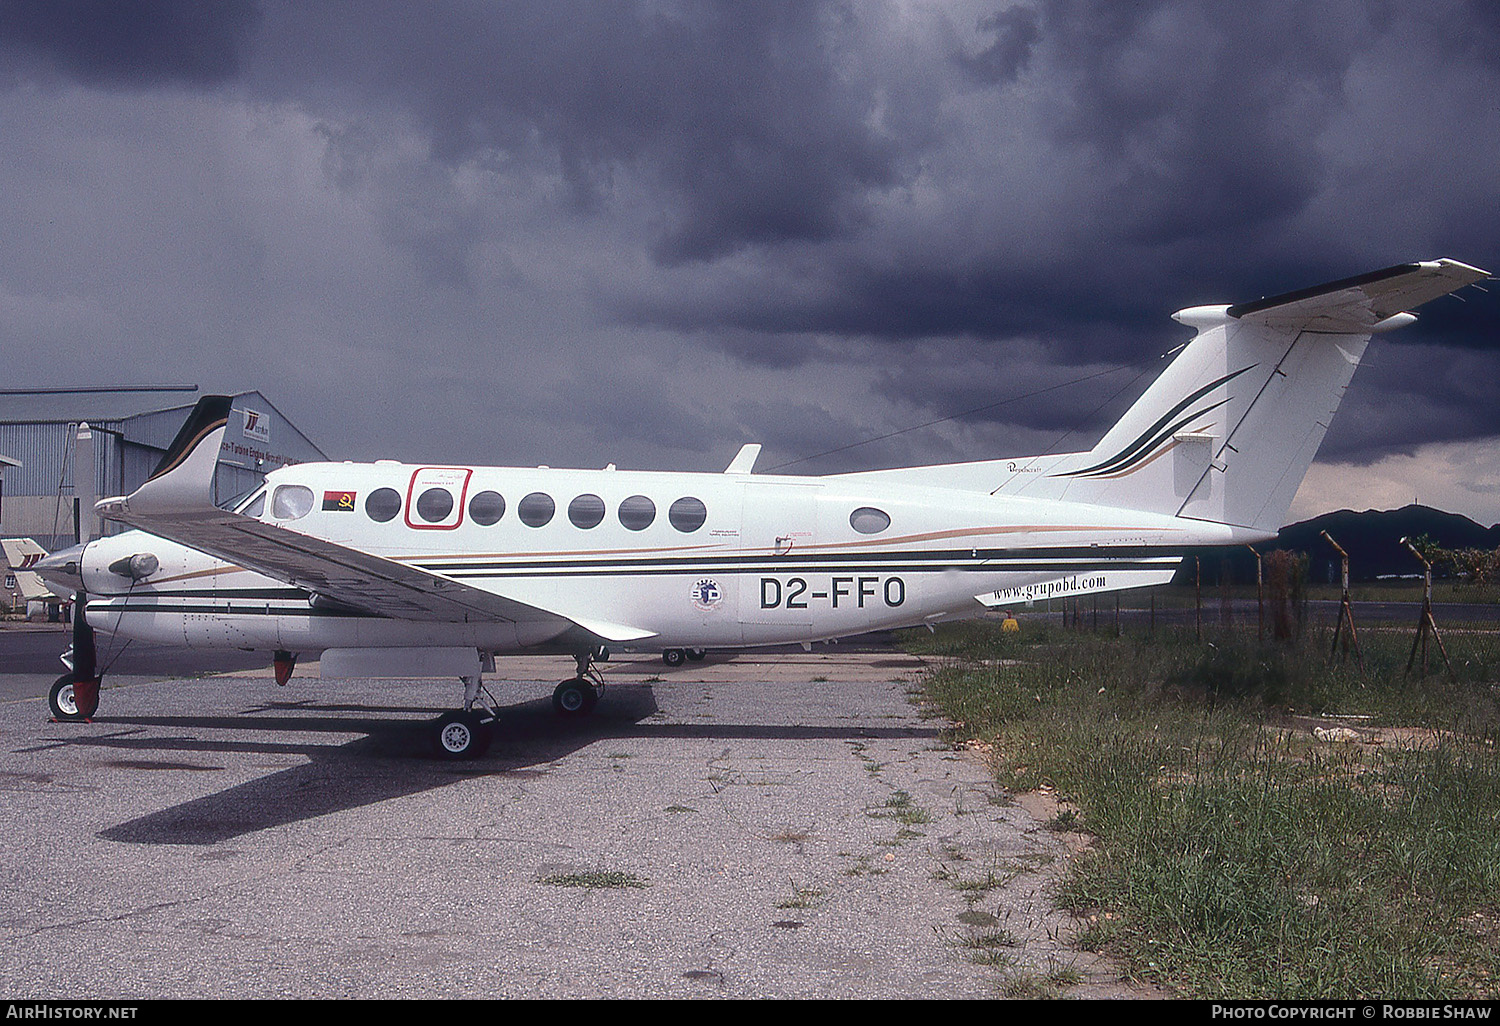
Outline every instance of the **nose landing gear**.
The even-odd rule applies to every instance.
[[[49,694],[49,706],[54,720],[68,722],[87,722],[98,709],[99,680],[91,680],[79,682],[74,681],[74,675],[71,671],[60,676],[54,683]]]
[[[100,677],[98,673],[94,631],[86,622],[85,608],[88,596],[80,589],[74,594],[73,643],[68,653],[61,657],[70,670],[55,681],[49,693],[49,706],[54,720],[68,722],[88,721],[96,712],[99,702]]]

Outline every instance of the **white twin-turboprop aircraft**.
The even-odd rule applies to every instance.
[[[1409,309],[1488,277],[1475,268],[1447,259],[1398,266],[1256,302],[1184,309],[1173,316],[1198,333],[1146,392],[1090,451],[814,477],[752,473],[759,446],[746,446],[722,474],[311,462],[273,471],[259,490],[227,510],[211,502],[211,481],[231,407],[229,397],[202,398],[153,475],[132,494],[98,503],[102,515],[138,528],[50,556],[34,569],[77,594],[72,668],[52,688],[57,719],[86,719],[99,703],[94,633],[196,647],[267,650],[284,684],[297,657],[317,656],[327,677],[459,677],[465,684],[463,705],[434,726],[437,751],[455,759],[483,752],[497,713],[480,685],[496,654],[535,650],[572,654],[578,672],[554,691],[554,707],[565,716],[590,712],[603,684],[591,667],[613,644],[681,651],[807,642],[969,616],[993,605],[1166,583],[1188,547],[1253,543],[1274,539],[1372,334],[1413,322]]]

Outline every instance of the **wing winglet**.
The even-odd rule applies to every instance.
[[[105,499],[95,506],[104,515],[114,517],[123,510],[149,515],[156,515],[213,510],[213,479],[233,399],[229,396],[203,396],[196,404],[151,476],[128,497]]]

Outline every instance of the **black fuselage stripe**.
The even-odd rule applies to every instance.
[[[1090,473],[1081,473],[1075,476],[1086,478],[1096,478],[1119,474],[1123,474],[1138,464],[1151,458],[1160,443],[1173,435],[1182,427],[1191,421],[1226,404],[1230,400],[1226,399],[1221,402],[1201,409],[1185,416],[1162,432],[1158,439],[1154,440],[1150,446],[1121,463]]]
[[[901,562],[910,565],[1076,559],[1109,562],[1116,559],[1182,558],[1187,548],[1144,546],[1081,546],[1019,549],[974,549],[925,551],[917,550],[859,553],[789,553],[778,555],[710,556],[629,560],[616,559],[447,561],[415,564],[421,569],[446,575],[477,571],[527,571],[548,572],[560,569],[594,570],[629,573],[642,569],[679,569],[685,573],[700,569],[719,569],[724,572],[814,564],[849,567],[879,563]]]
[[[612,576],[641,577],[699,574],[741,576],[763,574],[933,573],[956,570],[993,573],[1016,572],[1160,569],[1182,558],[1186,551],[1135,546],[1115,548],[1065,548],[1022,550],[949,550],[931,553],[916,552],[726,557],[701,557],[631,561],[606,560],[508,561],[417,565],[452,580],[498,579],[511,580]],[[202,600],[206,595],[223,602],[308,602],[310,592],[296,587],[219,589],[210,587],[159,589],[138,587],[129,592],[93,592],[91,598],[132,598],[138,600],[178,598]]]
[[[1144,447],[1148,448],[1160,441],[1159,433],[1166,424],[1188,406],[1211,391],[1253,368],[1254,364],[1233,372],[1203,386],[1182,400],[1137,437],[1135,441],[1118,452],[1114,456],[1092,466],[1063,474],[1057,476],[1075,476],[1090,475],[1115,468]],[[1193,413],[1188,419],[1200,415]]]
[[[206,589],[198,592],[142,593],[90,596],[88,615],[107,615],[129,613],[200,613],[257,616],[375,617],[379,615],[352,609],[333,610],[311,607],[302,600],[293,605],[274,605],[270,600],[251,605],[242,597],[229,596]],[[861,570],[877,569],[890,573],[932,573],[956,571],[972,574],[1056,572],[1066,573],[1169,569],[1166,561],[1117,560],[1101,563],[1097,560],[1087,564],[1046,562],[1009,563],[1003,567],[983,563],[901,565],[877,567],[799,567],[792,569],[758,568],[726,570],[724,574],[743,578],[767,574],[785,575],[812,572],[831,575],[843,572],[855,580]],[[512,581],[562,576],[595,577],[613,573],[605,570],[574,570],[561,574],[520,574],[482,573],[454,575],[459,578]],[[612,575],[630,578],[689,574],[714,571],[657,568],[633,570]],[[280,601],[296,600],[296,596],[282,593]]]
[[[266,605],[246,607],[227,602],[211,603],[212,595],[204,594],[194,603],[163,603],[134,599],[121,604],[89,602],[87,616],[110,617],[127,614],[161,613],[166,614],[186,614],[193,613],[240,616],[304,616],[316,618],[378,618],[389,619],[393,617],[351,609],[333,610],[319,609],[304,605],[299,607],[277,608]],[[94,624],[109,629],[108,620]]]

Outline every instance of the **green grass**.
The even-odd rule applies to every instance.
[[[905,827],[910,827],[929,823],[933,821],[932,813],[917,804],[911,795],[904,791],[897,790],[877,809],[867,811],[867,815],[873,818],[891,819]]]
[[[796,888],[791,896],[776,903],[775,908],[780,909],[803,909],[814,908],[821,904],[825,894],[823,890],[811,888]]]
[[[1081,947],[1108,952],[1135,972],[1194,998],[1495,997],[1500,990],[1500,710],[1497,706],[1496,638],[1449,641],[1457,672],[1418,680],[1404,675],[1411,634],[1362,634],[1365,667],[1327,664],[1329,634],[1317,632],[1291,648],[1222,633],[1195,640],[1193,630],[1113,638],[1032,623],[1017,637],[980,622],[907,639],[938,662],[926,681],[927,698],[957,725],[958,736],[992,742],[998,780],[1012,791],[1049,786],[1078,812],[1065,826],[1090,830],[1096,842],[1061,882],[1056,900],[1085,918]],[[1331,744],[1315,741],[1297,714],[1359,713],[1362,731],[1392,726],[1426,728],[1418,744]]]

